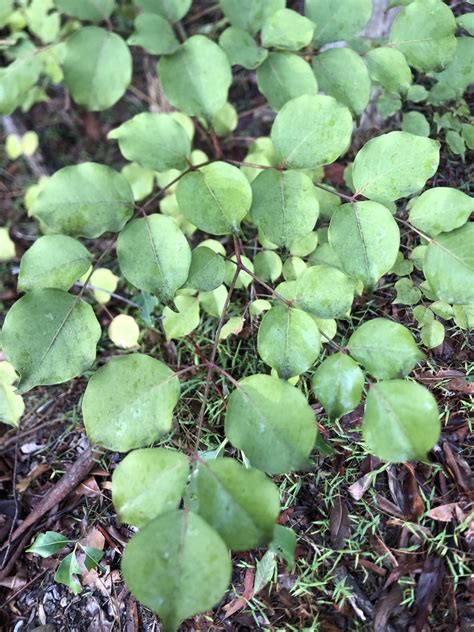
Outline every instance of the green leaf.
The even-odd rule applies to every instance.
[[[124,176],[108,166],[90,162],[65,167],[54,173],[36,199],[31,210],[31,215],[35,216],[53,232],[89,238],[96,238],[109,231],[118,233],[133,214],[134,197],[130,185]]]
[[[156,295],[166,304],[172,300],[176,292],[186,281],[191,263],[191,250],[185,237],[174,221],[170,218],[159,214],[153,214],[148,217],[132,220],[119,235],[117,246],[118,257],[121,270],[126,279],[137,288]]]
[[[291,241],[290,248],[289,248],[291,255],[301,257],[305,257],[309,255],[316,249],[318,242],[318,233],[315,231],[309,233],[303,237],[298,237]]]
[[[295,98],[304,95],[315,95],[319,87],[310,66],[305,59],[293,53],[287,52],[270,52],[265,60],[257,69],[257,83],[259,91],[265,96],[271,108],[275,111],[279,111],[286,103]]]
[[[420,85],[413,85],[408,88],[407,94],[407,100],[415,103],[419,103],[425,100],[429,94],[425,87]]]
[[[38,55],[34,54],[25,54],[16,59],[6,67],[0,68],[0,114],[5,115],[9,115],[13,113],[16,108],[24,104],[25,101],[39,78],[42,69],[42,65]]]
[[[371,83],[367,67],[359,55],[349,48],[333,48],[323,52],[317,56],[313,57],[312,64],[317,80],[319,89],[348,107],[356,114],[360,115],[368,105],[371,88]]]
[[[367,398],[362,427],[363,437],[369,448],[370,452],[382,460],[394,462],[405,462],[417,459],[425,460],[428,452],[433,448],[439,438],[440,430],[439,413],[435,399],[426,388],[417,383],[403,380],[391,380],[377,383],[371,386]]]
[[[166,97],[173,106],[192,116],[201,116],[208,119],[224,105],[227,100],[228,90],[232,81],[231,67],[225,53],[218,45],[208,38],[202,35],[194,35],[185,41],[174,54],[160,58],[158,66],[158,71]]]
[[[179,181],[176,194],[180,209],[186,218],[201,230],[214,235],[224,235],[238,232],[242,220],[250,209],[252,198],[252,191],[248,180],[238,168],[223,162],[214,162],[195,171],[188,173]]]
[[[474,304],[470,305],[453,305],[454,321],[458,327],[464,330],[469,330],[474,329]]]
[[[258,562],[257,560],[253,593],[254,595],[263,589],[273,578],[276,568],[275,554],[272,550],[268,550]]]
[[[138,527],[142,527],[159,515],[177,508],[183,494],[189,471],[189,461],[185,455],[173,450],[162,448],[147,448],[132,451],[114,470],[112,480],[112,501],[121,521]]]
[[[439,162],[439,143],[430,139],[402,132],[395,131],[379,136],[368,141],[357,154],[354,161],[353,180],[358,194],[382,203],[396,200],[413,194],[422,189],[428,179],[433,176],[437,169]]]
[[[339,259],[343,269],[347,274],[361,280],[366,287],[373,288],[379,279],[386,273],[391,270],[396,261],[400,245],[400,233],[398,226],[391,213],[386,207],[375,202],[368,201],[342,205],[333,214],[328,232],[329,242]]]
[[[142,603],[160,616],[164,632],[170,632],[176,630],[182,621],[200,612],[208,610],[212,607],[223,597],[231,577],[231,562],[226,546],[218,534],[199,516],[191,512],[183,511],[170,511],[156,518],[139,531],[128,543],[122,559],[122,572],[126,583],[134,596]]]
[[[80,545],[82,550],[85,554],[84,565],[87,571],[95,569],[99,564],[105,553],[101,550],[93,547],[84,546]]]
[[[226,272],[224,280],[225,284],[230,287],[233,278],[236,271],[237,257],[234,255],[225,262],[226,268]],[[242,269],[239,273],[235,286],[236,289],[240,289],[247,288],[252,281],[252,276]],[[241,256],[241,263],[253,273],[253,263],[245,256]]]
[[[446,4],[440,0],[415,0],[407,6],[402,8],[400,12],[395,18],[392,24],[389,36],[389,44],[403,53],[410,65],[420,71],[439,70],[447,66],[453,59],[456,49],[456,39],[454,35],[456,24],[453,14]]]
[[[257,253],[254,259],[254,265],[255,273],[261,280],[274,282],[279,278],[282,272],[282,261],[278,254],[269,250],[265,250]]]
[[[402,325],[384,318],[374,318],[360,325],[349,339],[348,348],[351,355],[361,364],[377,379],[388,379],[406,375],[424,358],[424,354],[419,350],[413,337],[408,329]]]
[[[313,169],[319,166],[332,163],[347,149],[350,144],[353,124],[351,114],[347,107],[337,102],[334,98],[326,96],[312,96],[304,95],[287,102],[277,115],[272,127],[271,135],[278,161],[289,168],[304,169]]]
[[[345,318],[350,312],[354,295],[354,281],[338,269],[324,265],[317,265],[309,268],[299,276],[296,282],[296,303],[298,307],[318,317],[326,319],[335,318]]]
[[[155,182],[155,172],[150,169],[146,169],[134,162],[132,162],[124,166],[121,170],[122,173],[129,183],[132,189],[135,201],[139,201],[149,196],[153,190]]]
[[[458,229],[449,233],[439,235],[436,240],[430,241],[424,260],[423,271],[430,286],[434,291],[437,298],[451,304],[467,305],[474,303],[474,222],[470,222]]]
[[[289,247],[294,239],[306,237],[315,226],[319,212],[319,204],[315,192],[315,188],[309,177],[302,172],[296,171],[281,171],[266,169],[259,174],[252,183],[252,195],[251,218],[258,228],[263,230],[265,237],[278,246]]]
[[[474,35],[474,13],[464,13],[466,14],[459,15],[456,19],[457,25],[467,31],[470,35]]]
[[[214,317],[219,318],[223,311],[226,301],[228,293],[225,285],[221,285],[213,291],[207,292],[199,292],[199,300],[201,305],[205,312]]]
[[[9,261],[16,258],[16,249],[14,241],[10,237],[8,229],[0,226],[0,263],[2,262]]]
[[[91,262],[91,256],[87,249],[78,241],[65,235],[46,235],[39,238],[26,252],[21,259],[18,283],[18,290],[23,292],[45,288],[55,288],[67,290],[83,275],[89,270]]]
[[[316,370],[312,379],[312,386],[315,396],[321,402],[329,418],[337,418],[355,409],[360,404],[364,383],[364,373],[353,359],[343,353],[339,352],[331,355],[324,360]]]
[[[297,51],[309,45],[312,41],[315,29],[315,24],[309,19],[290,9],[282,8],[268,17],[263,24],[261,35],[262,45],[267,48],[273,48]]]
[[[14,368],[9,362],[2,360],[0,363],[0,422],[19,428],[19,421],[23,414],[25,409],[25,405],[22,396],[17,393],[14,385],[18,380],[18,376]]]
[[[277,524],[274,528],[273,539],[269,547],[271,551],[284,559],[286,563],[288,572],[293,569],[295,562],[295,553],[297,542],[297,537],[295,532],[291,528],[282,526]]]
[[[409,220],[411,224],[428,235],[434,237],[443,232],[449,232],[464,225],[474,211],[474,199],[461,191],[450,187],[436,187],[422,193],[414,202],[410,209]]]
[[[23,15],[26,20],[29,30],[43,42],[47,44],[52,42],[57,38],[60,27],[60,15],[57,11],[49,12],[51,4],[48,5],[44,0],[30,0],[29,4],[23,8]]]
[[[257,346],[258,352],[264,362],[277,371],[280,377],[285,380],[306,372],[314,363],[319,355],[321,344],[318,327],[310,315],[300,309],[290,308],[283,305],[277,305],[267,312],[263,318],[258,331]]]
[[[38,385],[62,384],[79,375],[91,366],[96,356],[96,346],[101,334],[100,326],[90,305],[74,296],[58,289],[39,289],[27,294],[16,302],[6,315],[2,331],[2,345],[6,356],[21,376],[19,392],[25,392]]]
[[[211,125],[213,129],[218,137],[223,137],[228,135],[235,130],[238,124],[238,114],[232,103],[226,102],[222,108],[221,108],[212,116]]]
[[[474,41],[472,37],[462,37],[457,39],[457,44],[456,53],[452,62],[441,72],[435,75],[437,83],[431,90],[427,102],[436,105],[449,100],[460,99],[466,90],[474,81]]]
[[[81,575],[82,571],[80,566],[77,560],[75,552],[72,552],[64,558],[54,574],[54,581],[65,585],[76,595],[80,594],[82,587],[76,575]]]
[[[108,133],[108,138],[118,140],[121,153],[126,159],[136,162],[143,167],[159,171],[174,169],[182,170],[186,168],[191,154],[191,144],[189,136],[184,127],[168,114],[145,112],[133,117],[117,128]]]
[[[82,402],[82,409],[85,427],[90,441],[113,451],[124,452],[149,445],[171,429],[172,421],[172,412],[179,398],[180,388],[178,379],[166,365],[156,359],[138,353],[115,357],[95,372],[88,382]]]
[[[449,130],[446,134],[446,142],[451,152],[462,157],[464,161],[464,158],[466,149],[464,141],[461,135],[457,132],[453,130]]]
[[[142,13],[135,19],[134,26],[135,30],[126,42],[130,45],[141,46],[146,52],[156,55],[164,55],[173,53],[179,48],[179,43],[169,22],[159,15],[150,13]]]
[[[285,0],[219,0],[220,7],[225,16],[233,26],[249,31],[252,35],[261,29],[265,20],[277,11],[285,7]]]
[[[424,115],[420,112],[414,111],[408,112],[403,114],[401,127],[402,131],[415,135],[424,137],[428,137],[430,134],[430,126],[429,122]]]
[[[283,276],[286,281],[294,281],[306,270],[307,266],[305,261],[299,257],[295,256],[289,256],[285,261],[282,268]]]
[[[170,22],[175,23],[182,19],[188,12],[192,4],[192,0],[133,0],[134,4],[142,8],[144,11],[160,15]]]
[[[437,347],[443,343],[445,336],[445,329],[442,323],[436,320],[432,320],[434,321],[424,324],[421,330],[421,338],[423,343],[429,348],[433,348]]]
[[[187,335],[196,329],[199,325],[200,320],[199,307],[199,300],[197,296],[180,295],[175,298],[174,303],[178,311],[177,312],[166,306],[163,310],[163,328],[165,332],[167,341],[174,339],[181,338]]]
[[[393,304],[409,305],[413,305],[419,302],[421,298],[421,291],[416,287],[414,287],[413,282],[407,278],[403,278],[396,282],[394,288],[397,294]]]
[[[277,474],[308,467],[310,465],[309,456],[313,448],[316,436],[316,427],[314,413],[302,393],[287,382],[265,375],[253,375],[240,381],[229,398],[225,421],[225,432],[230,442],[235,448],[243,450],[252,465],[270,474]]]
[[[258,46],[253,38],[249,33],[242,29],[237,27],[231,26],[220,35],[219,44],[225,51],[231,65],[239,65],[248,70],[256,69],[267,57],[268,51]]]
[[[67,15],[78,19],[96,22],[100,22],[109,17],[114,9],[116,4],[115,0],[54,0],[54,3],[58,9],[58,10]]]
[[[380,47],[368,51],[365,58],[367,63],[369,73],[372,80],[380,84],[387,92],[392,93],[405,94],[410,87],[412,80],[412,73],[404,55],[396,49],[388,47]]]
[[[64,80],[75,102],[93,111],[101,111],[112,107],[124,94],[130,83],[132,75],[132,58],[128,47],[122,38],[115,33],[95,26],[89,26],[80,28],[66,43],[66,56],[64,62]]]
[[[328,2],[328,0],[305,0],[305,15],[316,23],[315,40],[319,47],[330,42],[343,40],[347,40],[361,31],[370,18],[372,11],[372,0],[339,0],[336,2]]]
[[[320,218],[326,220],[330,220],[334,212],[341,204],[341,198],[335,193],[315,187],[316,196],[319,202]]]
[[[201,291],[211,291],[215,289],[223,283],[226,271],[225,259],[219,254],[207,247],[200,245],[192,251],[191,265],[185,287]]]
[[[45,558],[47,558],[53,555],[62,549],[70,543],[70,540],[58,533],[53,531],[47,531],[47,532],[39,534],[30,547],[26,549],[26,553],[33,553]]]
[[[272,539],[274,527],[280,508],[278,488],[260,471],[252,468],[247,469],[232,458],[220,458],[215,460],[199,463],[193,484],[194,500],[193,509],[219,534],[230,549],[238,551],[243,551],[262,546]]]
[[[377,101],[376,106],[377,112],[380,116],[384,120],[395,115],[395,114],[401,110],[402,106],[402,102],[400,97],[398,94],[382,93],[379,97]]]

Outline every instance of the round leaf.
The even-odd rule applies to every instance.
[[[215,460],[199,463],[193,489],[196,498],[194,510],[212,527],[216,530],[230,549],[240,551],[252,549],[266,544],[272,540],[274,527],[280,508],[278,488],[260,471],[252,468],[248,469],[233,459],[227,458],[220,458]]]
[[[252,191],[248,180],[238,168],[223,162],[215,162],[195,171],[188,173],[179,181],[176,194],[180,210],[188,220],[200,229],[214,235],[224,235],[238,232],[242,220],[250,209],[252,198]]]
[[[192,0],[133,0],[134,4],[140,7],[145,11],[158,14],[165,18],[168,22],[175,23],[182,19],[188,12],[192,4]]]
[[[246,456],[254,466],[271,474],[277,474],[308,467],[310,463],[308,458],[313,448],[316,437],[316,425],[313,411],[300,391],[286,382],[266,375],[253,375],[242,380],[230,396],[225,421],[225,432],[231,444],[236,448],[244,451]]]
[[[313,376],[312,383],[313,392],[324,408],[328,416],[332,418],[337,418],[355,409],[360,404],[364,382],[364,374],[355,361],[343,353],[335,353],[324,360],[317,369]]]
[[[296,303],[298,307],[318,317],[326,319],[346,317],[350,312],[354,295],[354,281],[341,271],[333,267],[325,265],[317,265],[309,268],[300,275],[296,282]]]
[[[184,127],[168,114],[145,112],[133,117],[117,128],[108,133],[108,138],[118,140],[121,153],[127,160],[134,161],[143,167],[159,171],[174,169],[182,170],[186,168],[191,152],[191,144],[190,139]]]
[[[44,188],[39,194],[34,203],[31,212],[53,232],[89,238],[96,238],[109,231],[118,233],[132,215],[134,202],[133,192],[125,177],[108,166],[90,162],[64,167],[48,179]]]
[[[172,27],[168,21],[159,15],[148,13],[142,13],[136,19],[134,24],[135,30],[133,34],[127,40],[128,44],[141,46],[149,53],[154,55],[171,54],[175,52],[179,46],[179,42],[176,37]]]
[[[281,379],[288,379],[306,372],[314,363],[319,355],[321,344],[319,330],[312,317],[302,310],[291,308],[281,305],[277,305],[267,312],[263,318],[258,332],[257,345],[258,352],[264,362],[276,370]]]
[[[386,207],[373,201],[342,205],[336,210],[332,217],[328,234],[329,242],[339,259],[343,269],[347,274],[361,280],[366,287],[373,288],[377,282],[383,275],[391,270],[396,261],[400,244],[400,233],[398,226],[391,213]]]
[[[260,173],[252,183],[252,202],[251,213],[252,219],[258,228],[263,230],[266,238],[276,245],[288,247],[294,239],[306,237],[313,229],[319,214],[319,204],[315,192],[315,188],[309,177],[302,172],[294,171],[279,171],[267,169]]]
[[[169,56],[162,57],[158,65],[158,71],[166,97],[173,106],[192,116],[202,116],[208,119],[226,103],[228,90],[232,81],[231,67],[225,53],[218,45],[208,38],[202,35],[194,35],[185,41],[176,52]]]
[[[222,33],[219,39],[219,45],[223,48],[226,53],[231,65],[239,65],[249,70],[255,69],[267,58],[268,51],[257,46],[253,37],[243,29],[231,26]]]
[[[423,271],[430,286],[435,293],[437,298],[451,304],[467,305],[474,303],[474,222],[470,222],[463,227],[449,233],[439,235],[436,239],[430,242],[424,260]]]
[[[388,133],[369,140],[357,154],[354,161],[353,174],[353,181],[358,195],[363,195],[370,199],[381,202],[390,202],[413,194],[422,189],[428,179],[433,176],[437,169],[439,162],[439,143],[433,140],[403,132],[396,132]]]
[[[403,53],[411,66],[423,72],[431,70],[442,70],[453,58],[456,51],[456,39],[454,35],[456,28],[456,22],[453,14],[446,4],[440,0],[415,0],[402,9],[395,18],[391,27],[389,38],[389,44]]]
[[[110,31],[94,26],[80,28],[66,43],[66,56],[64,62],[64,80],[75,102],[93,111],[106,110],[112,106],[122,97],[130,83],[132,75],[132,58],[127,45],[120,36]]]
[[[178,379],[170,369],[160,361],[142,354],[136,353],[114,358],[94,373],[87,385],[82,404],[82,409],[85,427],[90,441],[113,451],[124,452],[151,444],[171,429],[173,409],[179,398],[180,387]]]
[[[263,24],[267,18],[277,11],[285,7],[285,0],[219,0],[220,7],[225,16],[232,25],[248,31],[253,34],[260,30]]]
[[[415,135],[427,137],[430,135],[430,126],[429,122],[424,115],[420,112],[414,111],[408,112],[403,114],[401,127],[402,131],[410,133]]]
[[[38,385],[61,384],[79,375],[91,366],[96,356],[96,346],[102,332],[90,305],[74,296],[58,289],[40,289],[27,294],[16,302],[6,315],[2,331],[2,344],[5,355],[21,375],[19,392],[25,392]]]
[[[156,518],[139,531],[129,542],[122,558],[122,572],[126,583],[134,596],[147,607],[159,614],[165,631],[176,630],[182,621],[193,615],[211,608],[223,597],[231,577],[231,564],[227,548],[218,534],[200,517],[193,513],[177,510],[168,512]]]
[[[357,328],[350,338],[348,344],[348,348],[351,355],[366,368],[369,373],[378,379],[388,379],[406,375],[424,358],[424,354],[419,350],[413,337],[408,329],[402,325],[384,318],[376,318],[366,322]]]
[[[414,202],[410,209],[409,220],[412,225],[431,236],[434,237],[443,232],[449,232],[464,225],[474,211],[474,199],[457,189],[446,187],[436,187],[421,194]]]
[[[302,95],[316,95],[318,88],[318,84],[309,64],[301,56],[288,52],[270,52],[267,58],[257,69],[257,83],[259,91],[265,96],[273,110],[278,111],[289,101]]]
[[[64,235],[46,235],[39,238],[23,256],[21,260],[18,282],[18,290],[23,292],[35,289],[52,288],[67,290],[83,275],[88,271],[91,261],[91,255],[79,241]]]
[[[55,5],[59,11],[69,16],[82,20],[100,22],[109,17],[115,7],[115,0],[54,0]]]
[[[257,253],[254,260],[254,264],[255,274],[261,279],[265,281],[274,281],[279,278],[282,272],[282,261],[278,254],[269,250],[265,250]]]
[[[187,278],[191,262],[191,251],[186,238],[173,220],[163,215],[154,214],[147,217],[131,221],[119,235],[117,246],[118,257],[121,270],[126,279],[136,287],[156,295],[165,303],[171,302],[178,288],[184,284]]]
[[[371,78],[382,86],[387,92],[405,94],[410,86],[412,81],[412,73],[404,55],[399,51],[393,48],[387,47],[379,47],[367,52],[366,59],[369,73]]]
[[[113,472],[112,481],[112,501],[121,521],[138,527],[142,527],[159,515],[178,508],[186,483],[189,471],[189,462],[185,455],[177,451],[161,448],[148,448],[135,450],[126,456]]]
[[[426,460],[428,451],[432,449],[438,440],[440,433],[439,411],[435,399],[427,389],[419,384],[403,380],[389,380],[372,385],[368,393],[362,427],[363,437],[369,448],[370,452],[382,460],[394,462],[405,462],[417,459]]]
[[[337,102],[334,98],[326,96],[312,96],[304,95],[287,102],[277,115],[272,127],[271,135],[278,161],[290,168],[303,169],[313,169],[319,166],[332,163],[347,149],[350,144],[353,124],[351,114],[347,107]]]
[[[136,320],[131,316],[124,314],[119,314],[110,322],[108,329],[108,334],[110,339],[114,344],[116,346],[123,349],[132,349],[138,346],[138,342],[140,331]]]
[[[199,246],[192,251],[192,258],[188,276],[185,286],[188,288],[195,289],[199,291],[212,291],[222,284],[224,280],[226,269],[225,261],[223,257],[206,246]]]
[[[163,327],[168,341],[172,339],[186,336],[199,326],[199,300],[197,296],[179,295],[174,301],[177,312],[166,306],[163,310]]]
[[[262,45],[266,48],[288,49],[286,50],[296,51],[309,45],[312,41],[315,28],[315,24],[309,19],[290,9],[284,8],[274,13],[266,19],[262,27],[261,36]]]
[[[314,57],[312,61],[313,69],[317,79],[319,89],[351,109],[355,114],[360,115],[368,105],[371,88],[371,83],[367,67],[359,55],[354,51],[348,48],[331,48]]]
[[[306,16],[316,23],[315,40],[319,46],[331,42],[343,40],[347,40],[361,31],[370,18],[372,11],[372,0],[337,0],[337,2],[328,2],[328,0],[305,0],[305,12]]]

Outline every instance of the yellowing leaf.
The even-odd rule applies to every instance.
[[[120,314],[112,320],[108,328],[108,335],[112,342],[118,347],[125,349],[130,349],[137,346],[140,332],[138,325],[134,318],[125,314]]]

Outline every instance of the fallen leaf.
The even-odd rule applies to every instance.
[[[408,520],[416,522],[418,521],[425,511],[425,506],[422,498],[420,494],[413,467],[408,464],[404,464],[405,476],[402,483],[403,495],[403,506],[404,512]]]
[[[474,381],[468,381],[468,377],[456,377],[458,378],[451,379],[446,385],[447,388],[452,391],[455,391],[470,395],[474,395]]]
[[[254,573],[252,568],[248,568],[245,575],[244,582],[244,591],[241,596],[238,597],[227,604],[223,608],[226,614],[224,618],[228,618],[234,614],[239,610],[245,607],[250,599],[252,599],[253,595]]]
[[[360,500],[373,483],[373,478],[370,474],[366,474],[360,478],[348,488],[350,494],[356,501]]]
[[[443,522],[451,522],[453,519],[456,511],[457,503],[449,503],[434,508],[429,511],[428,514],[429,517],[435,520]]]
[[[43,474],[51,468],[47,463],[40,463],[24,478],[19,481],[16,486],[16,490],[20,493],[25,492],[31,484],[33,482]]]
[[[425,561],[423,567],[417,586],[415,600],[417,608],[415,627],[417,632],[422,632],[432,608],[433,603],[441,586],[444,570],[443,561],[440,557],[428,556]]]
[[[342,499],[340,495],[337,495],[334,500],[333,504],[330,511],[329,517],[331,540],[335,548],[339,549],[344,547],[345,543],[350,537],[351,533],[349,515],[346,503]]]

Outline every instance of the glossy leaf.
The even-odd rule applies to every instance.
[[[187,166],[191,151],[191,143],[185,128],[170,115],[148,112],[144,112],[133,117],[108,134],[109,139],[118,140],[121,153],[126,159],[136,162],[143,167],[159,171],[164,171],[170,169],[184,170]]]
[[[318,84],[309,64],[302,57],[290,52],[270,52],[265,60],[257,69],[257,83],[259,91],[263,94],[274,111],[280,110],[286,103],[295,98],[304,95],[317,95]]]
[[[275,524],[280,508],[278,488],[260,471],[253,468],[247,469],[235,460],[228,458],[220,458],[210,461],[199,463],[193,483],[195,498],[193,509],[219,534],[230,549],[238,551],[243,551],[262,546],[272,539]]]
[[[70,540],[61,534],[53,531],[47,531],[47,532],[39,534],[34,541],[26,551],[26,552],[38,555],[44,558],[48,558],[58,552],[69,544]]]
[[[67,290],[90,268],[91,256],[87,249],[78,241],[65,235],[46,235],[39,238],[26,252],[21,259],[18,283],[18,290],[22,292],[45,288],[55,288]]]
[[[360,115],[368,105],[371,88],[371,83],[366,64],[356,52],[348,48],[331,48],[314,57],[312,61],[313,69],[317,79],[319,89],[328,95],[333,97],[348,107],[356,114]]]
[[[325,265],[316,265],[309,268],[300,275],[296,282],[296,305],[302,309],[318,317],[326,319],[346,317],[349,313],[353,302],[355,282],[338,269]]]
[[[240,381],[238,386],[232,393],[229,399],[225,421],[225,432],[230,442],[234,447],[243,451],[253,466],[271,474],[283,473],[310,466],[309,456],[313,448],[316,437],[316,427],[313,411],[300,391],[286,382],[266,375],[253,375]]]
[[[73,552],[67,555],[61,562],[54,575],[54,581],[65,585],[76,595],[80,594],[82,587],[77,576],[82,574],[82,570],[77,560],[75,550]]]
[[[332,163],[347,149],[350,143],[353,125],[350,111],[331,97],[325,96],[301,96],[286,103],[277,115],[272,127],[271,135],[278,161],[289,168],[304,169],[313,169],[321,165]]]
[[[474,211],[474,199],[461,191],[457,189],[449,187],[436,187],[422,193],[414,202],[410,209],[409,220],[412,225],[432,237],[436,236],[443,232],[449,232],[464,225]]]
[[[372,288],[383,275],[391,270],[396,261],[400,245],[400,231],[390,211],[384,206],[375,202],[368,201],[351,204],[344,204],[335,211],[332,217],[328,234],[330,244],[339,258],[343,270],[349,275],[361,280],[366,287]]]
[[[173,220],[162,215],[153,214],[145,218],[136,219],[130,222],[120,234],[118,239],[117,250],[120,267],[125,278],[137,288],[154,294],[167,304],[172,300],[176,292],[186,281],[191,263],[191,252],[188,242]]]
[[[318,327],[310,315],[300,309],[290,308],[283,305],[277,305],[267,312],[263,318],[258,331],[257,346],[258,352],[264,362],[277,371],[278,375],[283,379],[288,379],[306,372],[314,363],[319,355],[321,344]]]
[[[113,472],[112,481],[112,501],[121,521],[138,527],[142,527],[159,515],[177,508],[183,494],[189,472],[189,462],[186,456],[179,452],[163,448],[148,448],[132,451],[119,464]]]
[[[170,430],[172,421],[172,411],[178,400],[180,388],[178,380],[170,369],[160,361],[139,353],[115,357],[95,372],[89,381],[83,398],[82,407],[85,427],[90,441],[114,451],[123,452],[148,445]]]
[[[165,94],[170,103],[180,110],[192,116],[202,116],[210,119],[214,113],[220,109],[227,100],[227,95],[232,79],[231,67],[225,53],[218,45],[208,38],[202,35],[194,35],[185,41],[176,52],[171,55],[162,57],[158,65],[158,71]]]
[[[316,25],[315,40],[318,46],[331,42],[349,39],[361,31],[370,18],[372,11],[372,0],[339,0],[336,2],[329,2],[326,0],[305,0],[305,13]]]
[[[135,30],[127,40],[127,44],[140,46],[147,52],[154,55],[164,55],[173,53],[179,48],[179,43],[170,24],[166,19],[159,15],[150,13],[141,13],[135,20],[134,26]]]
[[[165,632],[176,630],[182,621],[193,615],[211,608],[222,598],[230,580],[231,574],[231,565],[227,548],[218,534],[199,516],[194,513],[176,510],[162,514],[149,523],[130,540],[122,558],[122,571],[126,584],[136,598],[142,603],[159,615]]]
[[[353,359],[343,353],[339,352],[329,356],[319,365],[312,379],[312,386],[314,394],[323,406],[328,416],[332,418],[337,418],[355,409],[361,400],[364,383],[364,373]]]
[[[348,342],[348,348],[351,356],[364,366],[371,375],[378,379],[389,379],[406,375],[424,358],[424,354],[419,350],[413,337],[406,327],[396,322],[383,318],[374,318],[364,323],[355,330]]]
[[[34,203],[31,212],[53,232],[74,236],[82,236],[88,238],[96,238],[109,231],[118,233],[132,215],[134,202],[133,193],[128,182],[124,176],[108,166],[90,162],[86,162],[78,165],[65,167],[61,169],[48,179],[44,188],[39,194]]]
[[[309,45],[312,41],[315,29],[315,24],[309,19],[290,9],[282,8],[277,11],[267,18],[263,24],[261,35],[262,45],[267,48],[275,48],[296,51]]]
[[[91,366],[96,356],[96,347],[101,332],[99,324],[90,305],[77,297],[58,289],[40,289],[27,294],[16,302],[6,315],[2,331],[2,342],[4,353],[20,375],[19,392],[25,392],[38,385],[61,384],[79,375]]]
[[[423,265],[423,271],[430,286],[434,291],[437,298],[451,304],[467,305],[474,303],[474,223],[472,222],[452,232],[440,235],[429,243]]]
[[[215,162],[187,174],[179,181],[176,194],[180,209],[187,219],[200,229],[214,235],[224,235],[238,232],[242,220],[250,209],[252,197],[252,191],[247,179],[237,167],[221,162]]]
[[[258,46],[252,36],[244,30],[235,26],[231,26],[220,35],[219,44],[225,51],[231,65],[239,65],[248,70],[256,69],[267,57],[268,51]]]
[[[354,161],[353,176],[354,185],[358,194],[379,202],[387,202],[411,195],[422,189],[428,179],[433,176],[437,169],[439,161],[439,145],[436,141],[407,133],[398,131],[385,134],[369,140],[357,154]]]
[[[186,336],[197,328],[200,320],[199,307],[199,300],[197,296],[180,295],[176,297],[174,303],[177,311],[173,310],[168,307],[163,308],[163,327],[168,341],[172,339],[180,338]]]
[[[440,430],[439,413],[435,399],[426,388],[417,383],[403,380],[391,380],[377,383],[371,386],[367,398],[362,427],[363,437],[369,448],[370,452],[382,460],[394,462],[405,462],[417,459],[426,460],[428,451],[433,448],[439,438]]]
[[[412,73],[404,55],[398,49],[387,47],[379,47],[368,51],[365,58],[367,63],[369,73],[372,80],[380,84],[388,93],[394,93],[405,94],[411,85],[412,79]]]
[[[289,247],[294,239],[307,236],[315,226],[319,211],[319,204],[315,192],[315,188],[308,176],[302,172],[294,171],[281,171],[266,169],[260,173],[252,183],[252,197],[251,216],[253,221],[259,229],[262,229],[267,239],[279,246]]]
[[[78,30],[66,43],[66,56],[64,62],[64,80],[74,100],[88,109],[94,111],[106,110],[112,106],[122,97],[130,83],[132,74],[132,59],[128,47],[122,38],[115,33],[95,26],[87,26]]]
[[[421,71],[438,70],[443,69],[453,59],[456,49],[456,39],[454,35],[456,24],[453,14],[446,4],[440,0],[415,0],[400,11],[393,21],[389,36],[389,44],[403,53],[411,66]]]
[[[224,257],[205,246],[200,245],[192,251],[192,258],[188,276],[185,286],[188,288],[195,289],[199,291],[212,291],[222,284],[224,280],[226,269]]]
[[[285,0],[219,0],[219,5],[225,16],[233,26],[241,28],[254,34],[261,29],[265,20],[277,11],[285,7]]]

